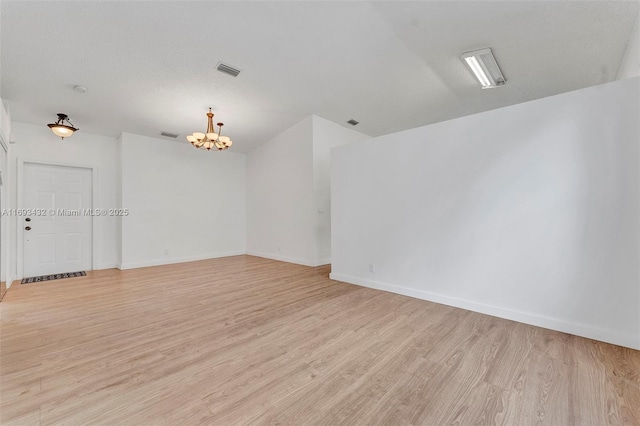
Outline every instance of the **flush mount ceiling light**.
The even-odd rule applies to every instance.
[[[58,119],[55,123],[48,124],[48,126],[52,131],[55,135],[60,137],[63,139],[72,135],[76,131],[80,129],[75,128],[69,120],[67,115],[62,113],[57,113]],[[68,125],[63,124],[66,122]]]
[[[492,53],[491,47],[484,49],[466,53],[462,55],[462,58],[478,80],[482,86],[483,89],[492,88],[504,85],[506,81]]]
[[[214,148],[220,151],[228,149],[233,143],[230,138],[221,134],[221,129],[224,123],[217,123],[219,128],[216,134],[214,130],[213,119],[214,115],[211,108],[209,108],[209,112],[207,113],[208,121],[207,129],[206,133],[195,132],[191,135],[187,135],[187,139],[195,148],[209,150]]]

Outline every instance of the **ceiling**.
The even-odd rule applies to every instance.
[[[405,2],[325,1],[271,2],[166,1],[158,2],[108,1],[29,2],[4,0],[0,3],[1,97],[9,102],[13,120],[43,125],[54,120],[57,112],[67,113],[82,132],[116,136],[124,131],[158,138],[161,131],[181,134],[178,141],[186,144],[185,135],[206,129],[206,110],[210,106],[234,141],[233,150],[246,153],[312,113],[343,125],[352,118],[361,123],[353,129],[377,136],[615,80],[638,13],[638,1],[409,1]],[[491,46],[508,82],[504,87],[483,91],[459,58],[461,53]],[[215,70],[219,60],[243,70],[236,79]],[[85,85],[89,92],[81,94],[73,90],[73,85]]]

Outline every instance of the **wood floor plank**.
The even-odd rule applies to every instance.
[[[310,268],[249,256],[233,257],[123,271],[115,270],[91,271],[84,277],[27,285],[14,284],[0,304],[0,424],[37,425],[119,424],[126,425],[221,425],[240,424],[389,425],[492,424],[515,425],[640,425],[640,352],[459,309],[329,280],[329,267]]]

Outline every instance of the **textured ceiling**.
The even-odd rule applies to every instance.
[[[638,12],[638,1],[536,1],[312,2],[98,1],[36,2],[2,0],[0,6],[1,97],[9,101],[13,120],[44,125],[54,119],[57,112],[67,112],[81,131],[116,136],[123,131],[158,137],[161,130],[180,134],[179,143],[186,143],[185,134],[206,129],[206,110],[210,105],[235,143],[233,150],[246,152],[312,113],[344,125],[352,117],[361,123],[354,129],[376,136],[615,80]],[[505,87],[482,91],[460,59],[462,52],[491,46],[508,82]],[[214,70],[219,60],[243,70],[237,79]],[[74,85],[85,85],[89,91],[81,95],[73,90]]]

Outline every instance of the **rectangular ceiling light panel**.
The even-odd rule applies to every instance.
[[[504,85],[506,81],[494,57],[490,48],[480,50],[466,53],[462,55],[462,58],[469,68],[473,73],[482,86],[483,89],[489,88],[493,88]]]

